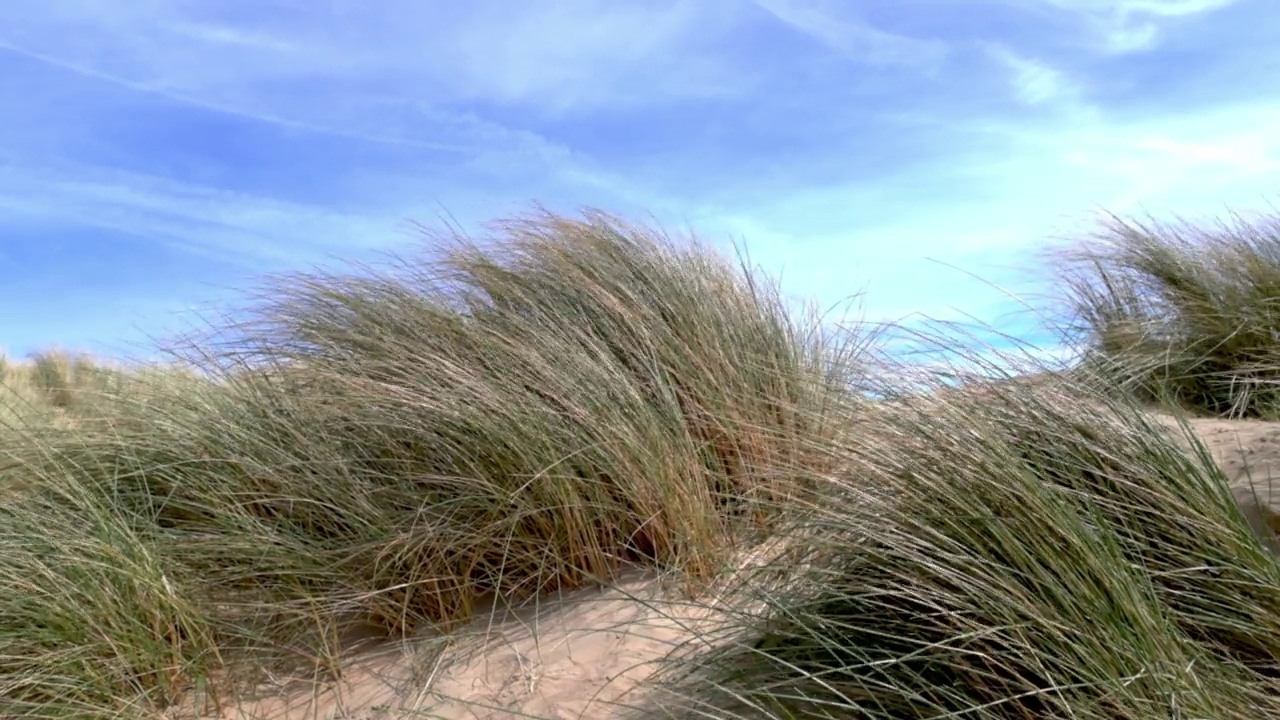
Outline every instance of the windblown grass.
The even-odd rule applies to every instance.
[[[986,383],[960,392],[939,381],[932,396],[904,395],[874,410],[844,449],[844,469],[830,477],[833,489],[844,501],[817,505],[780,535],[784,553],[743,575],[725,608],[725,623],[676,656],[652,684],[656,695],[642,716],[722,718],[1239,718],[1280,717],[1280,566],[1253,535],[1207,452],[1189,437],[1195,452],[1188,453],[1165,426],[1100,384],[1048,375],[1035,383]]]
[[[98,405],[111,396],[118,394],[129,377],[125,371],[96,361],[88,356],[59,350],[51,350],[33,355],[22,362],[0,356],[0,427],[94,413]]]
[[[468,620],[477,599],[490,592],[515,601],[546,590],[606,581],[629,564],[654,565],[682,573],[693,587],[713,577],[730,557],[736,540],[806,490],[800,469],[824,459],[815,449],[844,431],[836,414],[850,402],[852,346],[838,347],[812,323],[794,319],[772,283],[706,248],[594,213],[579,219],[542,215],[503,224],[486,244],[455,236],[436,237],[428,255],[344,274],[309,273],[277,278],[245,319],[186,346],[183,356],[200,371],[133,384],[91,420],[68,427],[32,425],[13,435],[0,458],[0,482],[27,488],[4,505],[0,534],[0,713],[37,718],[143,716],[196,689],[253,681],[255,667],[288,666],[334,672],[341,633],[363,625],[391,635]]]
[[[1235,229],[1202,247],[1122,224],[1112,242],[1085,249],[1067,287],[1095,361],[1086,371],[956,388],[956,373],[897,366],[876,385],[863,372],[870,335],[828,334],[813,317],[795,316],[767,278],[700,245],[594,213],[579,218],[539,215],[502,224],[482,243],[454,235],[433,238],[423,255],[344,273],[309,272],[274,279],[242,319],[186,344],[179,355],[189,371],[129,372],[82,404],[70,364],[31,370],[17,386],[50,414],[8,424],[0,459],[0,716],[56,719],[157,717],[175,704],[225,706],[267,673],[336,675],[345,638],[355,630],[393,636],[465,622],[486,593],[510,601],[609,580],[631,565],[660,567],[685,580],[693,598],[754,540],[769,538],[762,561],[732,578],[719,629],[702,633],[652,680],[643,717],[770,718],[1280,718],[1280,566],[1253,534],[1208,454],[1112,390],[1111,382],[1218,412],[1268,414],[1266,231]],[[968,369],[983,364],[960,338],[933,342]],[[1212,269],[1220,259],[1246,279]]]
[[[190,592],[190,571],[167,557],[148,518],[128,516],[106,498],[55,475],[39,478],[39,493],[23,493],[0,504],[0,629],[0,711],[6,717],[60,718],[149,717],[154,710],[182,699],[192,690],[192,679],[217,666],[220,643],[229,639],[214,634],[207,609]]]
[[[1223,416],[1277,418],[1280,414],[1280,262],[1280,218],[1266,217],[1248,222],[1240,217],[1208,228],[1186,224],[1136,223],[1113,217],[1098,237],[1055,258],[1066,266],[1066,295],[1083,341],[1092,351],[1092,364],[1105,369],[1127,389],[1148,400],[1169,400],[1195,411]]]

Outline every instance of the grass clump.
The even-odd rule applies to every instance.
[[[1173,401],[1195,412],[1235,417],[1280,418],[1280,248],[1280,219],[1271,216],[1251,221],[1238,218],[1207,228],[1187,224],[1136,223],[1112,217],[1098,237],[1059,256],[1066,266],[1066,296],[1084,343],[1091,351],[1091,363],[1112,375],[1124,388],[1147,400]]]
[[[87,717],[146,717],[150,709],[170,705],[184,696],[206,669],[216,666],[219,641],[201,607],[185,594],[183,570],[163,555],[145,520],[121,515],[119,509],[56,478],[46,478],[37,491],[0,504],[0,587],[0,705],[6,717],[58,718]]]
[[[5,427],[44,422],[52,419],[67,420],[99,413],[102,404],[121,392],[130,379],[131,371],[97,362],[90,356],[55,349],[31,354],[24,362],[15,362],[0,356],[0,427]]]
[[[244,319],[188,344],[182,355],[199,371],[135,383],[88,423],[26,428],[0,456],[0,480],[30,489],[9,507],[0,572],[13,588],[0,602],[0,627],[13,631],[0,653],[0,706],[21,707],[28,717],[115,717],[123,707],[161,709],[181,676],[188,688],[269,664],[335,669],[339,635],[358,624],[392,635],[466,620],[484,593],[511,600],[607,580],[629,564],[651,564],[679,571],[694,585],[716,575],[746,527],[805,491],[801,469],[822,461],[822,441],[840,432],[835,411],[849,403],[850,356],[816,328],[792,316],[775,286],[709,249],[597,213],[577,218],[540,215],[501,224],[485,243],[454,235],[435,237],[423,256],[343,273],[312,272],[277,278]],[[94,530],[50,556],[56,535],[78,525]],[[144,642],[141,627],[161,628]]]
[[[803,447],[830,430],[821,412],[837,390],[826,355],[793,323],[777,291],[698,245],[684,245],[601,214],[578,220],[545,215],[503,224],[500,238],[486,246],[453,236],[431,248],[435,260],[400,262],[383,274],[305,275],[282,281],[222,359],[265,360],[300,384],[305,427],[289,427],[329,441],[358,506],[327,512],[311,534],[342,547],[355,574],[348,578],[382,622],[395,626],[468,617],[472,598],[489,591],[517,597],[609,578],[624,564],[638,561],[680,567],[696,578],[714,572],[731,542],[730,517],[750,515],[752,497],[780,501],[795,490],[787,470],[803,463]],[[308,499],[308,514],[335,502],[328,488],[307,479],[290,487],[290,498]]]
[[[1102,384],[1046,376],[1037,383],[985,383],[978,389],[952,390],[940,380],[933,395],[899,394],[863,419],[830,486],[841,502],[817,504],[782,535],[780,555],[745,573],[725,604],[722,626],[676,656],[654,683],[658,696],[644,714],[689,718],[1127,718],[1254,718],[1280,715],[1280,567],[1250,530],[1219,471],[1199,444],[1189,454],[1159,421],[1112,395]]]

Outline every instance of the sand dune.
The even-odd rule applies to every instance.
[[[224,720],[379,720],[397,718],[440,718],[451,720],[490,718],[613,718],[644,689],[636,687],[675,646],[692,639],[698,623],[709,622],[706,611],[690,608],[652,576],[636,576],[612,589],[580,591],[517,610],[493,608],[463,632],[449,638],[427,638],[374,648],[351,655],[342,680],[317,689],[309,683],[293,691],[277,689],[259,700],[222,711]],[[1272,495],[1270,479],[1280,474],[1280,423],[1193,418],[1191,424],[1225,472],[1256,529],[1272,535],[1277,530],[1265,505],[1280,513],[1280,491]]]

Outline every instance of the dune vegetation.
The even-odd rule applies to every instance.
[[[592,212],[574,218],[541,213],[500,223],[481,240],[447,233],[381,266],[270,277],[246,311],[176,345],[164,367],[109,366],[61,353],[5,363],[0,425],[0,717],[132,718],[215,712],[277,673],[335,677],[352,632],[397,639],[431,627],[447,632],[472,618],[486,596],[517,602],[550,592],[610,583],[630,568],[652,568],[677,581],[685,601],[716,610],[717,623],[674,652],[621,716],[693,718],[1280,718],[1280,567],[1235,503],[1226,477],[1186,426],[1153,420],[1153,400],[1201,413],[1272,418],[1280,342],[1270,304],[1280,283],[1280,236],[1267,221],[1195,231],[1114,221],[1100,238],[1059,254],[1068,333],[1085,359],[1075,370],[1022,381],[991,366],[957,390],[955,369],[922,368],[886,354],[882,341],[902,328],[872,328],[796,309],[767,274],[706,244]],[[928,340],[980,369],[991,356],[945,333]],[[760,562],[739,567],[745,549],[769,547]]]
[[[1150,221],[1143,223],[1112,216],[1092,239],[1055,254],[1065,279],[1063,296],[1075,321],[1069,328],[1079,342],[1093,349],[1092,362],[1127,390],[1148,401],[1173,402],[1193,412],[1241,417],[1280,418],[1280,217],[1268,216],[1258,219],[1233,218],[1211,226]]]
[[[722,570],[741,535],[807,489],[792,469],[820,462],[822,444],[843,432],[838,413],[848,402],[848,356],[833,352],[817,324],[794,320],[775,286],[713,251],[598,215],[576,220],[543,215],[506,224],[486,243],[455,236],[437,238],[422,257],[381,268],[278,278],[253,313],[179,348],[190,373],[134,379],[128,390],[85,409],[84,422],[14,427],[0,462],[0,482],[23,488],[2,507],[0,577],[8,590],[0,600],[0,694],[7,711],[30,717],[110,717],[165,706],[198,686],[216,701],[219,684],[254,683],[257,670],[299,663],[334,669],[337,638],[348,628],[372,625],[391,635],[468,620],[475,600],[488,592],[512,599],[606,580],[634,563],[679,569],[693,586]],[[55,406],[71,381],[48,382],[36,361],[29,377]]]
[[[91,413],[90,407],[107,397],[120,394],[121,385],[128,373],[98,362],[87,355],[52,349],[19,361],[0,355],[0,391],[4,400],[0,405],[0,422],[9,425],[68,418]]]
[[[811,505],[775,534],[788,550],[740,574],[717,624],[674,655],[654,680],[654,704],[638,715],[689,718],[1280,718],[1280,567],[1245,523],[1221,472],[1185,428],[1172,431],[1131,402],[1117,399],[1103,387],[1067,377],[1042,379],[1034,385],[994,382],[980,392],[949,392],[941,382],[934,397],[885,402],[839,450],[846,460],[830,481],[842,501]]]

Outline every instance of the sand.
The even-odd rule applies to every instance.
[[[692,639],[696,625],[713,621],[704,611],[688,608],[651,576],[635,576],[613,589],[580,591],[518,610],[494,608],[453,639],[432,638],[387,645],[352,654],[341,681],[316,689],[313,683],[295,690],[267,689],[265,698],[223,710],[224,720],[390,720],[394,718],[579,718],[586,720],[619,716],[622,706],[639,700],[637,686],[673,648]],[[1280,483],[1273,499],[1270,478],[1280,479],[1280,423],[1195,418],[1190,422],[1232,482],[1236,494],[1260,532],[1275,533],[1264,504],[1280,513]]]
[[[229,720],[387,720],[402,718],[439,718],[450,720],[485,718],[611,718],[636,701],[635,686],[651,674],[659,660],[695,636],[696,627],[713,620],[707,610],[693,607],[651,574],[638,574],[610,588],[580,590],[518,609],[493,607],[470,626],[445,638],[412,639],[354,653],[344,670],[342,680],[318,689],[306,681],[293,690],[266,691],[263,698],[204,716]]]
[[[1280,555],[1280,490],[1280,423],[1248,420],[1191,419],[1189,424],[1213,455],[1215,460],[1227,476],[1236,499],[1253,529],[1276,554]]]

